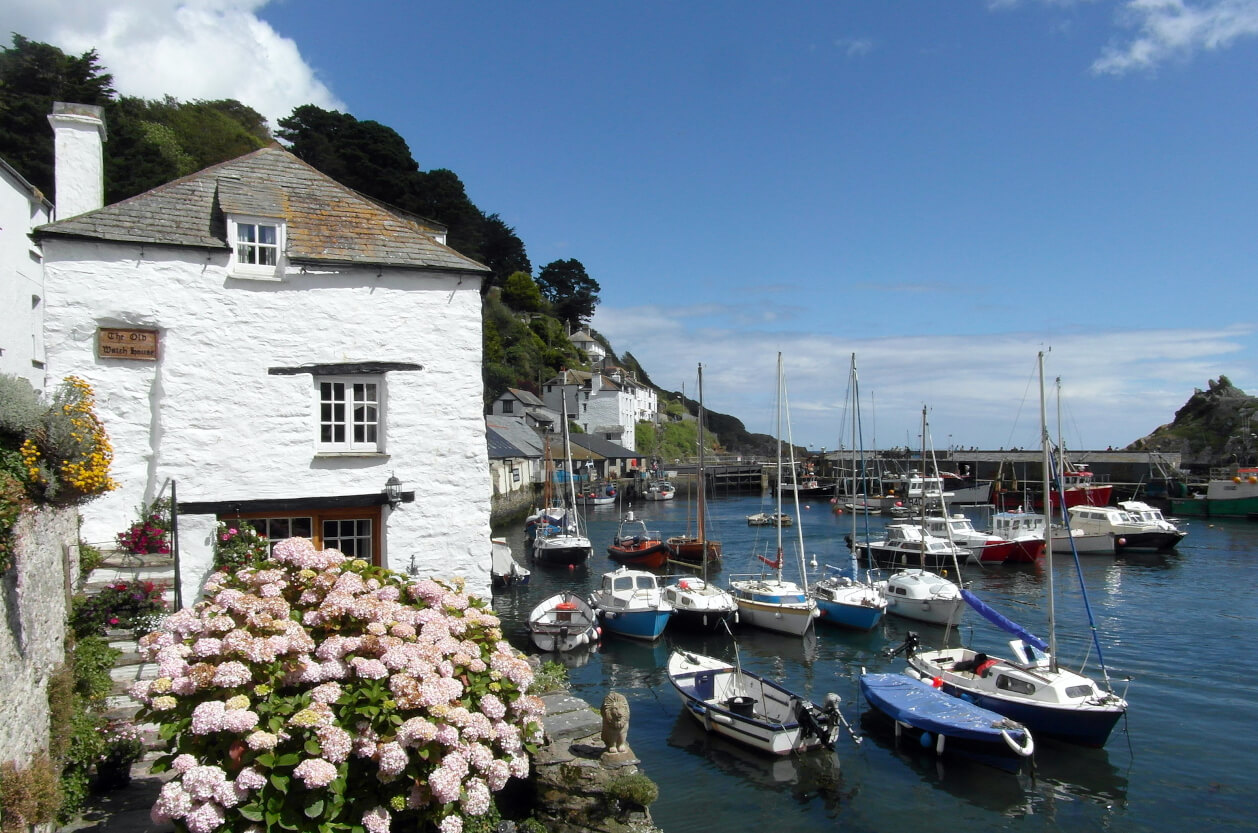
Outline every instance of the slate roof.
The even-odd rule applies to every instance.
[[[611,459],[636,458],[643,456],[634,451],[617,444],[591,434],[570,434],[570,441],[573,446],[579,446],[593,452],[602,457]]]
[[[391,266],[487,273],[489,268],[436,241],[438,227],[397,209],[391,209],[331,179],[276,144],[159,186],[135,197],[71,218],[38,227],[33,233],[38,238],[56,236],[132,243],[228,249],[226,214],[285,220],[287,257],[294,264]]]
[[[489,459],[498,459],[521,458],[529,456],[500,434],[495,428],[487,426],[486,431],[488,455]]]
[[[489,444],[490,457],[542,457],[543,441],[537,431],[527,425],[522,417],[498,416],[486,417],[487,433],[492,432],[502,444],[502,451],[507,451],[507,445],[515,452],[496,454],[494,443]]]

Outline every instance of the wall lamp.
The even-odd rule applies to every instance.
[[[402,482],[392,473],[386,482],[384,492],[386,500],[392,509],[396,509],[399,504],[403,501],[402,486]]]

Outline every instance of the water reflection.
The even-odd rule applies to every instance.
[[[759,754],[723,737],[705,732],[688,713],[682,712],[678,716],[667,738],[668,744],[704,761],[707,765],[737,779],[738,785],[777,793],[788,792],[797,804],[808,805],[815,803],[831,818],[837,815],[841,802],[853,793],[843,785],[839,755],[821,748],[797,755],[775,756]]]

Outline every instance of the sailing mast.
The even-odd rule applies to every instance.
[[[789,406],[789,397],[786,390],[784,374],[780,373],[781,379],[780,383],[783,406],[786,417],[786,433],[793,498],[793,504],[796,520],[796,526],[798,541],[798,550],[801,585],[806,588],[808,583],[805,560],[803,529],[804,524],[799,501],[799,489]],[[779,543],[779,556],[778,579],[781,580],[781,565],[782,561],[781,548]],[[781,514],[779,505],[779,535],[781,528]],[[779,489],[779,504],[781,500],[781,489]]]
[[[1051,533],[1052,511],[1050,487],[1051,445],[1046,417],[1046,398],[1044,386],[1044,351],[1039,351],[1038,358],[1041,434],[1042,454],[1042,480],[1045,552],[1045,567],[1047,578],[1048,648],[1051,671],[1057,672],[1057,655],[1055,637],[1055,603]]]
[[[580,516],[577,510],[575,483],[570,445],[566,395],[562,397],[563,402],[562,409],[562,433],[565,455],[565,463],[567,470],[568,492],[568,501],[569,511],[573,513],[574,521],[572,533],[579,534],[579,520]]]
[[[775,565],[778,582],[782,580],[783,549],[782,540],[782,492],[783,488],[782,471],[782,445],[783,441],[781,428],[782,422],[782,354],[778,351],[777,358],[777,386],[775,402],[776,410],[775,437],[777,437],[776,452],[776,515],[775,519],[776,535],[776,552]]]
[[[698,395],[698,463],[697,530],[698,541],[700,546],[700,556],[705,565],[708,557],[705,524],[705,496],[706,490],[704,417],[702,379],[702,364],[699,363],[697,373]]]

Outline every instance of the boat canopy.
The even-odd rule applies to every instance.
[[[962,589],[961,593],[966,602],[981,615],[989,621],[1006,631],[1017,636],[1030,645],[1042,651],[1048,651],[1047,643],[989,606],[969,590]]]

